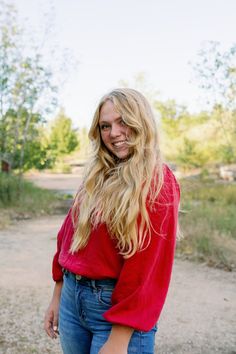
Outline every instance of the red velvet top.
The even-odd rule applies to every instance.
[[[170,280],[173,262],[176,239],[176,234],[180,193],[179,186],[171,170],[166,166],[164,166],[164,183],[155,203],[154,208],[151,209],[147,206],[150,218],[152,234],[149,246],[144,250],[136,252],[132,257],[125,259],[118,253],[115,240],[110,237],[105,224],[101,224],[96,228],[92,230],[87,246],[72,255],[69,250],[74,230],[70,210],[58,234],[57,245],[57,251],[53,260],[53,279],[57,281],[61,280],[63,275],[62,271],[62,267],[76,274],[83,275],[92,279],[97,279],[116,278],[117,282],[114,289],[112,297],[112,307],[104,313],[104,318],[111,323],[119,324],[132,327],[139,330],[148,331],[154,326],[158,319],[165,301]]]

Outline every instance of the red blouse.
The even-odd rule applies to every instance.
[[[97,279],[116,278],[117,282],[114,289],[112,297],[112,307],[104,313],[104,318],[111,323],[119,324],[132,327],[139,330],[148,331],[154,326],[158,319],[165,301],[170,280],[174,256],[176,238],[176,234],[180,193],[179,186],[171,170],[166,166],[164,166],[164,182],[153,209],[148,208],[152,231],[151,240],[149,246],[144,250],[136,252],[132,257],[125,259],[118,253],[115,240],[110,237],[105,224],[101,224],[96,228],[92,230],[87,246],[72,255],[69,250],[74,230],[70,210],[58,234],[57,243],[57,251],[53,260],[53,279],[57,281],[61,280],[63,275],[62,267],[76,274],[83,275],[92,279]]]

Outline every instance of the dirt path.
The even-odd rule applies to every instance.
[[[52,341],[46,337],[41,326],[45,310],[49,301],[53,284],[50,277],[51,261],[55,248],[57,231],[63,219],[63,215],[18,222],[6,230],[0,232],[0,266],[1,270],[0,285],[0,354],[61,353],[58,341]],[[236,353],[236,273],[230,273],[187,262],[176,260],[169,296],[159,324],[159,332],[157,336],[158,354],[184,353],[193,354],[212,354],[218,353],[231,354]]]
[[[51,278],[51,261],[56,245],[56,235],[64,216],[53,216],[18,222],[6,230],[0,232],[0,267],[1,271],[0,282],[0,354],[44,354],[48,353],[55,354],[61,353],[59,342],[50,340],[42,330],[44,313],[50,299],[53,285]],[[204,266],[176,260],[170,289],[166,304],[159,323],[159,330],[156,341],[158,349],[158,354],[216,354],[236,354],[236,273],[229,273]],[[27,177],[39,186],[74,194],[78,187],[78,183],[81,175],[66,175],[38,174]]]
[[[43,173],[33,173],[29,174],[24,178],[34,183],[38,186],[42,188],[58,191],[67,194],[75,195],[75,194],[78,189],[79,184],[81,179],[82,173],[83,168],[80,168],[76,174],[67,174],[59,173],[61,174]]]

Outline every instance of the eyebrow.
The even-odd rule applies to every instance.
[[[99,124],[104,124],[102,123],[110,124],[110,122],[105,120],[101,120],[101,122],[99,119]],[[118,117],[114,120],[116,121],[122,119],[123,119],[121,115],[120,117]]]

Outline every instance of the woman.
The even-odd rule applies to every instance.
[[[73,204],[58,234],[57,249],[53,262],[53,278],[56,283],[52,299],[45,316],[45,329],[50,338],[56,338],[58,331],[58,312],[59,314],[59,330],[61,343],[64,354],[101,354],[154,353],[154,343],[157,321],[159,317],[166,297],[170,279],[174,255],[179,201],[179,186],[169,168],[162,163],[155,120],[149,104],[142,94],[134,90],[125,88],[114,90],[102,98],[95,113],[89,135],[93,145],[93,155],[85,172],[83,180]]]

